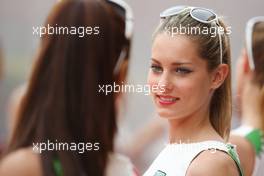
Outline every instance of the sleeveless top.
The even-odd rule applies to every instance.
[[[192,161],[202,152],[206,150],[210,150],[212,152],[216,152],[214,151],[218,150],[222,151],[228,154],[235,162],[240,173],[240,176],[243,176],[242,170],[240,164],[240,162],[234,147],[230,144],[226,144],[218,141],[202,141],[204,142],[193,143],[183,144],[185,143],[175,144],[169,144],[165,147],[154,161],[149,168],[144,174],[143,176],[185,176],[188,168]]]
[[[128,158],[120,154],[115,153],[111,153],[110,155],[109,153],[109,158],[108,163],[106,169],[105,175],[108,176],[137,176],[136,171],[135,171],[133,166]],[[57,159],[56,158],[53,162],[53,167],[56,174],[56,176],[63,176],[63,172],[61,164],[59,160]]]
[[[262,143],[260,147],[261,147],[260,151],[258,155],[256,155],[255,160],[254,168],[252,176],[263,176],[264,171],[264,167],[260,167],[264,165],[264,155],[263,146],[264,141],[263,141],[262,142]],[[243,137],[245,137],[246,134],[253,129],[252,127],[245,125],[243,125],[231,131],[231,134],[236,135]],[[262,141],[263,139],[262,137]]]

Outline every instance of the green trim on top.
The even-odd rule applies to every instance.
[[[56,176],[63,176],[63,173],[61,164],[59,160],[59,158],[58,160],[57,158],[53,160],[53,166],[55,173]]]
[[[263,132],[259,129],[253,129],[252,131],[248,133],[245,137],[253,146],[256,153],[258,155],[262,152],[263,140],[262,141],[263,137]]]
[[[160,170],[157,170],[154,175],[155,176],[165,176],[168,175],[164,172]]]
[[[240,162],[239,158],[236,151],[233,146],[234,145],[228,144],[227,143],[228,152],[229,156],[234,160],[238,169],[240,173],[240,176],[244,176],[242,168]]]

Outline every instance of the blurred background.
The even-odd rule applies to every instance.
[[[10,123],[10,114],[13,110],[9,110],[10,100],[11,94],[17,87],[26,82],[35,56],[39,45],[39,37],[33,34],[33,26],[42,26],[49,11],[57,0],[26,0],[22,1],[16,0],[0,0],[0,45],[1,51],[4,61],[4,74],[0,84],[0,143],[5,143],[7,139]],[[213,9],[217,13],[223,17],[232,30],[231,39],[232,59],[233,69],[244,43],[244,32],[246,21],[253,16],[263,15],[264,0],[247,0],[243,1],[239,0],[223,0],[219,1],[205,0],[190,1],[186,0],[158,0],[154,1],[132,0],[126,0],[131,6],[134,12],[135,20],[135,25],[131,60],[129,74],[129,83],[134,84],[146,84],[147,75],[150,61],[151,41],[152,34],[159,21],[159,13],[166,8],[175,5],[185,5],[200,6]],[[143,94],[136,93],[132,94],[131,93],[126,96],[124,109],[122,114],[120,134],[117,141],[121,145],[132,139],[135,131],[145,126],[146,123],[156,118],[155,113],[150,97]],[[164,144],[164,143],[152,141],[147,152],[142,153],[133,159],[140,171],[144,170],[157,154]],[[166,137],[162,135],[160,138],[166,141]]]

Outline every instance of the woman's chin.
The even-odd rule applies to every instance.
[[[171,112],[167,110],[157,110],[158,115],[162,118],[170,120],[168,119],[175,119],[177,116],[178,115],[174,113],[176,112]]]

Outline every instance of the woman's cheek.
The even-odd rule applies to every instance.
[[[192,95],[194,94],[198,91],[200,90],[197,90],[197,87],[195,87],[194,81],[190,80],[178,80],[178,82],[174,84],[175,87],[177,91],[176,91],[178,96],[179,96],[184,99],[190,99],[188,98],[189,96],[191,100],[194,97],[196,97]]]
[[[150,88],[152,96],[154,92],[155,94],[158,87],[158,84],[159,82],[157,77],[151,73],[150,74],[149,72],[148,77],[147,83]]]
[[[192,80],[182,79],[178,79],[173,82],[175,87],[176,87],[181,90],[185,90],[187,91],[192,90],[193,86],[193,82]]]

